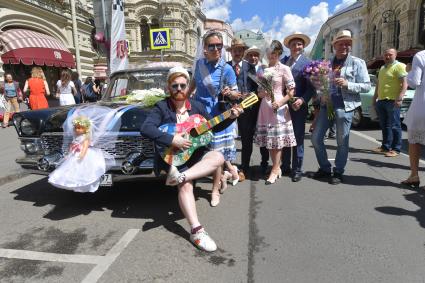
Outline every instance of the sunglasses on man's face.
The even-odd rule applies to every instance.
[[[223,49],[223,44],[210,44],[207,46],[208,50],[208,51],[212,51],[216,50],[221,51],[222,47]]]
[[[172,84],[171,87],[174,91],[177,91],[179,88],[179,86],[181,90],[185,90],[187,86],[187,84]]]

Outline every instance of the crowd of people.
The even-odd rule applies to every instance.
[[[273,40],[266,51],[267,65],[261,64],[261,50],[255,46],[248,47],[241,39],[234,39],[228,50],[232,56],[232,61],[224,62],[223,40],[219,32],[211,32],[205,35],[202,42],[203,54],[196,60],[192,79],[183,68],[171,68],[167,81],[170,98],[156,105],[152,114],[144,122],[141,131],[156,143],[181,149],[191,148],[191,141],[184,135],[173,135],[159,131],[158,127],[165,123],[182,123],[193,114],[198,113],[208,118],[219,114],[228,108],[232,109],[232,117],[218,127],[213,128],[213,139],[210,145],[184,166],[175,167],[160,160],[156,165],[168,171],[166,185],[178,186],[180,206],[191,227],[191,239],[195,246],[206,251],[215,251],[217,245],[198,220],[193,193],[192,181],[205,176],[212,176],[211,206],[217,206],[228,182],[234,185],[252,177],[251,157],[254,143],[260,148],[261,158],[258,162],[267,185],[274,184],[282,174],[290,175],[293,182],[299,182],[303,176],[304,139],[309,100],[313,100],[317,106],[311,139],[319,168],[311,177],[315,179],[324,179],[334,186],[344,181],[343,176],[348,159],[350,131],[354,110],[361,105],[360,93],[368,93],[372,87],[365,61],[350,54],[353,39],[349,30],[341,30],[332,41],[334,56],[330,59],[331,73],[329,96],[321,95],[304,73],[304,68],[312,62],[303,52],[311,40],[306,34],[295,33],[288,36],[281,42]],[[425,100],[422,82],[425,75],[425,50],[414,57],[412,69],[396,60],[397,50],[390,48],[384,51],[384,64],[379,73],[373,104],[378,114],[383,137],[381,147],[370,150],[383,154],[387,157],[397,157],[401,149],[400,106],[408,85],[416,90],[415,98],[407,114],[406,123],[408,130],[411,174],[402,184],[419,187],[418,167],[421,145],[425,144],[425,114],[422,110]],[[332,129],[330,133],[335,135],[337,145],[334,166],[330,163],[324,142],[327,131]],[[260,97],[260,102],[246,109],[241,109],[238,103],[254,91]],[[252,78],[273,71],[271,92]],[[241,140],[241,161],[239,168],[235,166],[236,154],[235,139],[238,134]],[[284,44],[290,51],[290,55],[281,59]],[[328,105],[332,105],[333,119],[328,116]],[[267,170],[271,159],[271,171]]]
[[[257,144],[262,157],[258,162],[267,185],[275,184],[282,175],[289,175],[294,183],[301,181],[303,176],[305,128],[310,99],[315,101],[315,119],[311,128],[311,139],[319,169],[310,177],[320,180],[327,180],[332,186],[344,182],[344,174],[349,152],[349,139],[354,110],[361,105],[360,93],[370,92],[371,84],[365,61],[350,54],[353,41],[350,31],[342,29],[332,40],[334,55],[330,61],[331,76],[328,95],[322,95],[303,71],[312,62],[303,52],[310,43],[310,37],[301,33],[294,33],[286,37],[283,41],[273,40],[264,53],[255,46],[248,47],[241,39],[235,38],[228,49],[233,60],[226,62],[222,35],[215,31],[208,32],[203,38],[192,72],[192,78],[183,66],[170,69],[167,79],[167,90],[170,96],[156,104],[142,125],[141,131],[145,137],[152,139],[158,147],[188,150],[192,145],[192,140],[184,133],[175,134],[162,131],[159,126],[170,123],[181,124],[197,113],[207,119],[229,112],[230,117],[212,125],[212,138],[209,144],[195,151],[189,161],[179,166],[173,166],[163,160],[158,151],[155,160],[155,172],[168,171],[166,184],[178,187],[178,203],[191,228],[190,239],[199,248],[206,251],[214,251],[218,248],[198,219],[193,190],[193,182],[201,177],[212,176],[212,183],[210,205],[215,208],[220,202],[221,194],[226,190],[229,182],[234,186],[246,179],[252,179],[255,173],[251,165],[252,145]],[[425,51],[420,52],[414,57],[412,66],[396,61],[397,49],[391,48],[384,51],[384,64],[380,70],[373,100],[382,130],[382,146],[372,150],[388,157],[397,157],[401,150],[401,132],[400,107],[408,85],[417,91],[406,117],[411,174],[402,184],[418,187],[420,183],[418,169],[421,147],[425,142],[425,113],[422,109],[425,103],[423,80],[425,75]],[[99,87],[89,76],[83,84],[76,75],[64,69],[57,84],[56,96],[62,106],[96,100]],[[48,108],[46,97],[50,93],[41,68],[34,66],[30,78],[25,83],[23,93],[29,92],[29,104],[31,109]],[[11,74],[5,74],[5,81],[0,90],[9,105],[2,125],[7,127],[8,113],[14,108],[15,112],[19,111],[19,101],[23,95]],[[337,144],[334,166],[329,160],[324,142],[326,134],[332,128]],[[257,94],[260,101],[244,109],[240,103],[252,93]],[[241,142],[241,163],[236,167],[236,139],[239,135]],[[269,89],[259,82],[258,78],[265,77],[265,73],[272,74]],[[290,50],[290,54],[282,58],[283,46]],[[267,65],[262,64],[262,54],[267,58]],[[330,120],[329,109],[333,114]]]
[[[8,127],[11,114],[21,111],[20,103],[26,103],[29,109],[34,110],[48,108],[49,106],[47,98],[52,94],[42,68],[38,66],[34,66],[31,71],[31,76],[25,82],[23,89],[20,88],[19,82],[15,81],[12,74],[7,71],[4,75],[4,82],[0,84],[0,95],[4,98],[5,104],[3,117],[2,128]],[[101,98],[103,86],[100,80],[87,77],[84,83],[82,83],[77,72],[73,72],[68,69],[63,69],[60,74],[60,78],[57,82],[55,87],[56,91],[54,97],[59,100],[59,105],[69,105],[78,104],[86,102],[94,102]]]

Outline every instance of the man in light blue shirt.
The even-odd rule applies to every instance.
[[[333,71],[332,73],[330,97],[335,113],[336,132],[337,148],[335,162],[332,175],[332,166],[328,159],[327,152],[324,143],[324,137],[329,127],[329,123],[327,115],[326,98],[321,96],[321,106],[318,118],[312,136],[312,142],[319,165],[319,169],[312,177],[315,179],[328,179],[330,184],[340,184],[343,180],[343,175],[348,158],[349,146],[349,136],[352,120],[354,110],[361,105],[360,93],[365,93],[369,91],[371,87],[370,80],[365,62],[361,59],[353,56],[350,53],[352,42],[351,32],[347,30],[341,30],[332,43],[334,48],[335,54],[331,61]]]

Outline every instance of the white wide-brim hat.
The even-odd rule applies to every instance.
[[[311,41],[310,37],[300,32],[294,32],[294,33],[284,38],[283,44],[284,42],[285,47],[289,48],[289,44],[291,40],[296,39],[301,39],[304,43],[304,48],[308,46],[309,45]]]
[[[250,53],[254,52],[259,54],[260,58],[261,57],[261,53],[262,54],[260,49],[254,45],[252,46],[246,50],[244,55],[246,56],[247,55]]]
[[[332,42],[332,45],[339,41],[348,40],[352,42],[353,41],[351,33],[349,30],[343,30],[339,31]]]

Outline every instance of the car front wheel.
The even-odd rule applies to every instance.
[[[362,111],[360,107],[359,107],[354,110],[352,120],[352,126],[353,128],[357,128],[361,126],[363,122],[364,118],[363,119]]]

